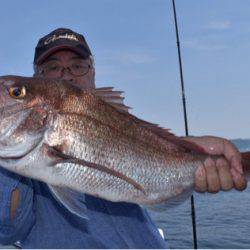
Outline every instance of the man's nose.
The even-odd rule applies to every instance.
[[[68,68],[64,68],[62,71],[61,75],[61,79],[69,81],[73,81],[74,80],[74,76],[73,76]]]

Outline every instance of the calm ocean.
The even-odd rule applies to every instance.
[[[224,192],[220,192],[217,194],[194,194],[195,201],[198,247],[203,248],[250,248],[250,186],[245,191],[241,192],[234,191]],[[150,213],[158,227],[162,228],[171,248],[193,248],[192,227],[190,203],[190,199],[189,199],[175,207],[168,208],[163,212],[158,212],[152,211]],[[242,151],[250,151],[250,140],[233,140],[233,143]]]
[[[194,194],[196,211],[197,235],[199,248],[250,248],[250,186],[249,188],[243,192],[232,191],[228,192],[221,192],[217,194]],[[190,198],[176,207],[168,208],[162,212],[150,212],[153,219],[158,226],[163,229],[165,236],[171,248],[193,248],[192,233],[192,227],[190,207]],[[241,151],[250,151],[250,140],[232,140]]]

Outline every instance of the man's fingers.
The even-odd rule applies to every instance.
[[[206,192],[207,190],[207,186],[206,173],[205,169],[202,164],[196,171],[195,174],[195,191],[200,192]]]
[[[247,184],[247,182],[244,176],[237,171],[236,169],[232,168],[230,170],[232,175],[235,189],[239,190],[240,191],[244,190],[246,188]]]
[[[203,148],[207,153],[211,155],[215,155],[225,159],[216,160],[216,164],[212,158],[208,158],[205,162],[204,166],[205,170],[205,177],[201,169],[199,172],[198,170],[195,176],[195,187],[198,192],[203,192],[207,186],[207,192],[216,192],[220,190],[228,190],[234,187],[238,190],[243,190],[247,187],[247,182],[245,178],[243,173],[242,160],[241,154],[233,144],[229,141],[225,139],[217,137],[209,136],[204,136],[202,137],[189,137],[184,139],[195,143]],[[206,177],[206,181],[203,179]],[[200,172],[202,174],[197,174]]]
[[[247,182],[244,176],[243,171],[242,163],[242,159],[241,155],[235,146],[228,141],[226,139],[224,142],[224,154],[226,158],[231,166],[230,171],[231,172],[234,185],[235,189],[241,191],[245,189],[247,185]]]
[[[225,159],[221,158],[220,158],[216,160],[216,165],[219,176],[221,188],[222,190],[227,191],[233,188],[233,184],[234,185],[232,176],[230,172],[229,164],[228,163]]]
[[[227,160],[228,160],[232,168],[236,169],[241,175],[243,172],[241,161],[241,155],[235,146],[227,140],[223,140],[223,152],[222,152]]]
[[[204,163],[205,171],[206,171],[207,183],[207,188],[208,192],[215,193],[219,191],[221,186],[219,177],[215,163],[215,161],[211,158],[207,158]]]
[[[216,137],[212,136],[204,136],[200,137],[185,137],[184,139],[195,143],[202,147],[208,154],[213,155],[224,155],[224,156],[230,164],[231,167],[236,169],[239,173],[243,173],[241,161],[241,155],[235,145],[234,145],[229,141],[223,138]]]

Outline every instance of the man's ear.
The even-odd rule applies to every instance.
[[[40,77],[41,75],[40,76],[40,71],[39,66],[34,64],[33,67],[33,72],[34,70],[33,77]]]
[[[94,67],[90,69],[91,71],[93,83],[92,83],[94,87],[95,88],[96,88],[95,81],[95,68]]]

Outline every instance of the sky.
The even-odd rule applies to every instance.
[[[116,90],[124,90],[125,104],[133,108],[131,112],[142,119],[158,124],[169,129],[177,135],[185,135],[180,86],[180,81],[172,5],[171,0],[59,0],[27,1],[10,0],[1,2],[0,29],[1,34],[0,45],[0,75],[14,74],[32,77],[33,71],[32,65],[35,47],[39,38],[59,27],[65,27],[70,28],[84,35],[94,55],[96,70],[96,86],[114,86]],[[249,50],[250,44],[250,1],[226,0],[176,0],[177,15],[179,27],[182,56],[189,129],[189,135],[212,135],[230,138],[250,138],[250,54]]]

